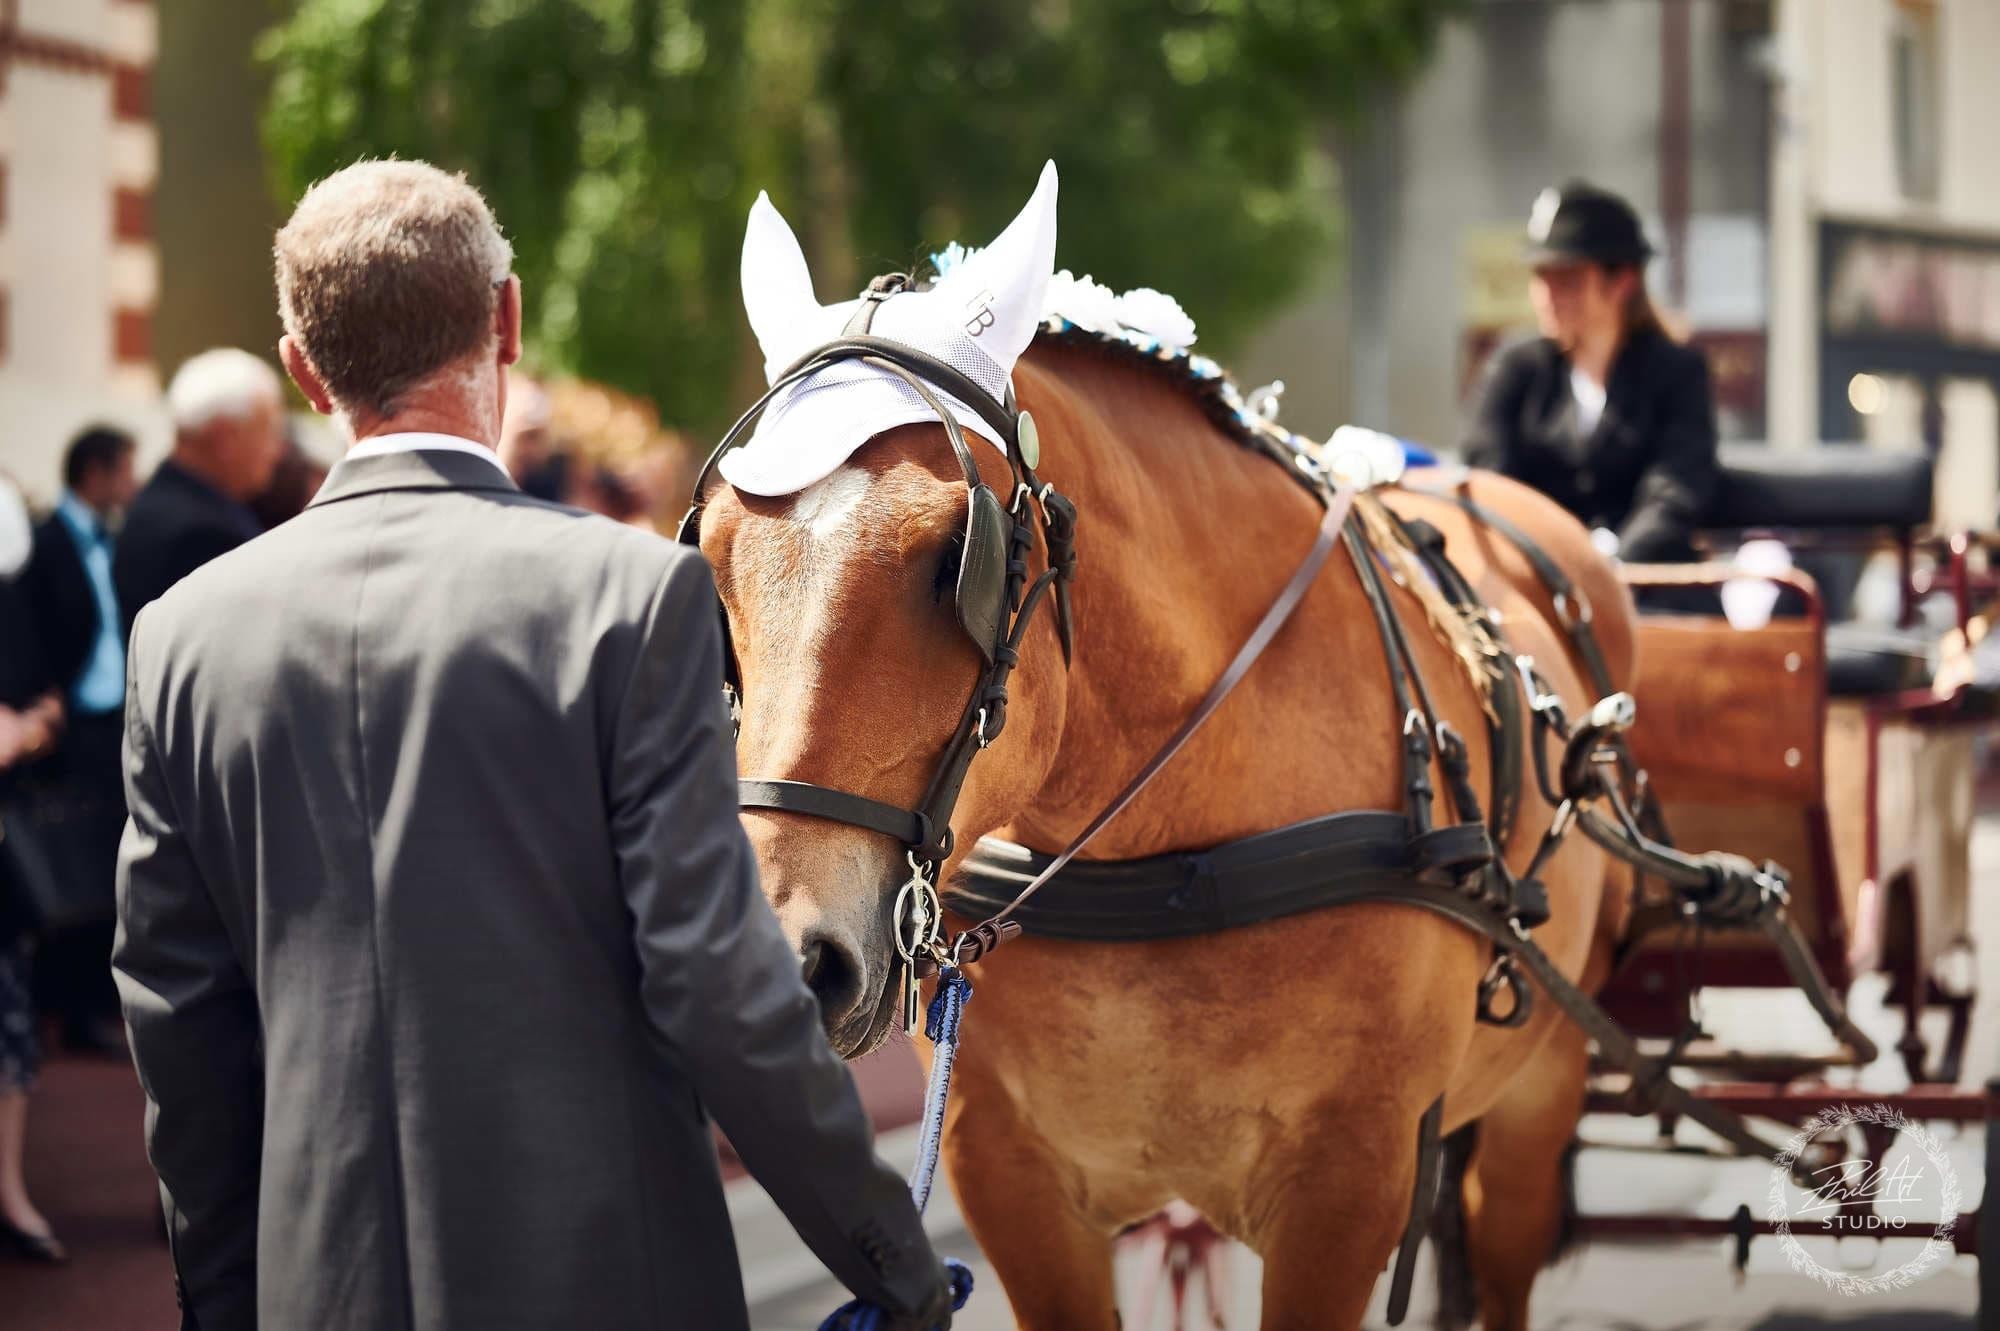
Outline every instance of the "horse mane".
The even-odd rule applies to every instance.
[[[1234,442],[1269,456],[1291,476],[1297,476],[1301,457],[1316,471],[1324,459],[1324,445],[1288,429],[1255,408],[1217,361],[1133,329],[1102,333],[1053,314],[1045,320],[1034,342],[1091,354],[1149,376],[1194,401],[1213,425]],[[1459,660],[1487,712],[1492,713],[1491,692],[1503,671],[1504,650],[1482,610],[1460,608],[1441,590],[1405,527],[1373,491],[1363,491],[1354,505],[1369,545],[1381,556],[1393,581],[1417,598],[1435,635]]]

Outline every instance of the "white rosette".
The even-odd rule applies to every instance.
[[[1114,312],[1119,323],[1152,335],[1168,346],[1182,348],[1192,346],[1197,339],[1195,324],[1175,298],[1156,289],[1144,287],[1125,292],[1116,298]]]
[[[1076,326],[1101,334],[1113,334],[1119,327],[1119,296],[1087,275],[1077,276],[1066,268],[1055,273],[1050,279],[1044,305],[1045,312],[1065,319]]]

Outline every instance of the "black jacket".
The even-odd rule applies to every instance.
[[[20,575],[20,585],[40,647],[41,663],[46,671],[45,687],[64,687],[75,681],[88,661],[99,630],[99,613],[86,568],[71,530],[60,516],[51,515],[36,528],[30,561]]]
[[[21,710],[35,702],[46,689],[48,672],[21,581],[0,576],[0,707]],[[31,921],[21,887],[14,881],[5,856],[0,856],[0,947],[10,946]],[[17,776],[16,769],[0,768],[0,803],[12,793]]]
[[[262,533],[262,528],[248,509],[170,459],[163,462],[133,502],[119,537],[113,561],[113,580],[126,638],[139,611],[194,570]]]
[[[1715,409],[1704,355],[1657,332],[1641,332],[1630,337],[1612,366],[1603,416],[1589,436],[1580,434],[1568,360],[1551,340],[1537,339],[1517,344],[1496,355],[1482,386],[1463,450],[1466,462],[1516,478],[1550,496],[1590,527],[1605,527],[1619,535],[1621,559],[1632,562],[1691,560],[1695,555],[1691,539],[1715,491],[1717,481]]]

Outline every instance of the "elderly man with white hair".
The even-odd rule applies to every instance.
[[[113,577],[126,634],[140,609],[199,567],[260,534],[263,528],[247,505],[268,484],[283,452],[283,400],[280,379],[269,364],[245,351],[223,348],[203,352],[183,364],[172,380],[166,397],[175,430],[175,447],[131,505],[116,548]]]
[[[366,162],[333,175],[306,194],[275,243],[284,366],[314,408],[338,417],[355,441],[305,512],[192,575],[140,615],[132,633],[116,974],[150,1108],[148,1146],[166,1201],[185,1323],[209,1331],[749,1331],[710,1115],[820,1260],[853,1290],[891,1314],[885,1331],[948,1327],[953,1291],[900,1176],[874,1155],[870,1123],[760,883],[739,810],[713,576],[695,550],[522,492],[496,454],[523,317],[511,251],[482,197],[464,179],[416,162]]]

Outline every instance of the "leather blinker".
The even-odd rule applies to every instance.
[[[966,535],[956,591],[957,616],[962,627],[990,664],[994,660],[1006,620],[1006,565],[1008,541],[1008,520],[999,498],[991,488],[981,483],[970,490]]]

